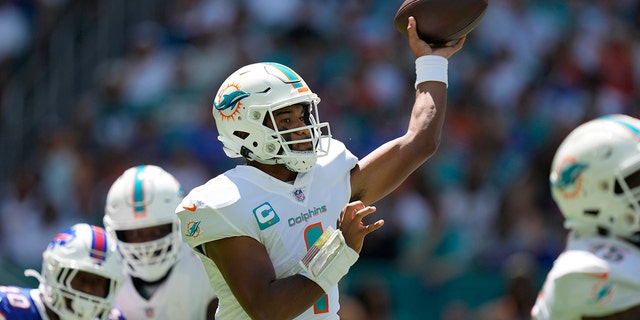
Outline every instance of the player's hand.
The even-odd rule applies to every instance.
[[[451,56],[462,48],[466,39],[466,36],[459,39],[457,42],[453,43],[449,46],[433,48],[427,44],[424,40],[420,39],[417,33],[417,23],[414,17],[408,17],[408,25],[407,27],[409,44],[413,53],[416,58],[421,56],[426,55],[432,54],[441,56],[447,59],[449,59]]]
[[[338,220],[337,227],[342,231],[346,244],[359,254],[362,248],[365,236],[378,229],[384,225],[384,220],[379,220],[372,224],[365,225],[362,221],[364,217],[376,211],[376,208],[372,206],[366,206],[359,200],[347,204],[343,209]]]

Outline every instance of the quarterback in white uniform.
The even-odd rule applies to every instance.
[[[278,279],[303,272],[299,261],[316,239],[330,226],[335,228],[338,214],[348,201],[350,190],[348,175],[357,160],[340,142],[333,140],[331,147],[332,153],[319,159],[317,164],[310,172],[301,173],[292,184],[275,179],[250,166],[239,166],[213,179],[203,186],[195,189],[185,198],[182,204],[184,208],[198,208],[192,212],[187,209],[181,213],[186,236],[193,241],[211,241],[234,236],[248,236],[263,244],[271,259]],[[315,314],[337,314],[339,306],[338,299],[338,287],[334,286],[324,297],[301,315],[302,318],[309,318]],[[246,314],[235,299],[221,299],[221,319],[240,319]],[[219,270],[210,264],[208,270],[213,286],[221,297],[233,295]],[[204,256],[203,261],[212,261]]]
[[[150,165],[142,165],[127,169],[112,185],[107,196],[104,220],[106,230],[116,239],[119,251],[123,256],[124,270],[127,275],[116,299],[118,305],[129,319],[212,319],[217,305],[217,299],[213,289],[209,284],[207,274],[199,258],[182,239],[179,222],[174,212],[177,205],[182,199],[182,189],[177,180],[170,174],[158,166]]]
[[[317,106],[320,100],[299,75],[287,66],[269,62],[252,64],[241,68],[229,76],[220,87],[213,103],[213,115],[225,153],[230,157],[244,157],[248,163],[230,170],[191,191],[176,210],[181,222],[183,238],[201,257],[220,300],[215,319],[339,319],[338,282],[356,261],[366,235],[382,227],[383,220],[364,225],[362,218],[374,212],[375,208],[369,205],[388,195],[435,152],[439,143],[446,105],[448,58],[462,48],[465,39],[450,47],[433,49],[416,35],[414,18],[409,18],[409,46],[416,57],[416,96],[407,131],[404,135],[386,143],[359,161],[342,143],[331,138],[329,124],[319,122]]]
[[[574,129],[560,146],[554,158],[550,179],[553,196],[565,219],[565,226],[571,230],[565,251],[558,257],[549,273],[532,311],[532,316],[534,320],[640,319],[640,239],[640,120],[624,115],[612,115],[598,118]]]

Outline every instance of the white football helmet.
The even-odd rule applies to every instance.
[[[640,242],[640,168],[640,120],[624,115],[611,115],[595,119],[579,126],[570,133],[560,145],[553,160],[550,180],[553,197],[565,218],[565,226],[580,233],[601,233]]]
[[[284,164],[289,169],[296,172],[305,172],[311,169],[319,156],[327,155],[331,135],[328,123],[320,123],[317,106],[320,101],[319,97],[311,91],[305,82],[295,71],[281,64],[265,62],[252,64],[241,68],[229,76],[223,83],[217,93],[213,103],[213,114],[219,134],[218,140],[222,141],[226,155],[233,158],[244,156],[247,160],[268,164]],[[274,122],[273,111],[296,104],[301,104],[307,107],[306,127],[282,131],[265,126],[266,118]],[[310,139],[289,141],[287,137],[291,133],[303,129],[310,130]],[[314,148],[310,151],[293,151],[289,145],[310,141]]]
[[[161,279],[175,264],[182,249],[182,241],[180,231],[180,223],[175,211],[182,199],[182,188],[178,181],[170,174],[158,166],[150,165],[142,165],[127,169],[113,184],[108,192],[103,222],[108,233],[116,239],[119,250],[124,259],[124,264],[128,274],[148,282],[152,282]],[[171,224],[171,233],[161,238],[155,240],[137,243],[125,242],[119,233],[123,231],[157,226]]]
[[[46,306],[57,314],[62,319],[82,319],[86,320],[107,319],[113,306],[118,289],[123,280],[121,256],[118,254],[115,241],[100,227],[83,223],[79,223],[65,231],[56,235],[43,253],[42,274],[30,269],[25,271],[25,276],[33,276],[40,282],[39,289],[43,296],[43,300]],[[91,273],[109,279],[108,291],[105,297],[100,297],[75,289],[70,284],[79,271]]]

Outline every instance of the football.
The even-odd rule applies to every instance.
[[[488,7],[488,0],[405,0],[400,6],[394,17],[394,23],[396,28],[402,33],[407,35],[407,29],[408,17],[413,16],[416,20],[418,34],[420,38],[434,47],[442,47],[466,35],[476,28],[481,21]]]

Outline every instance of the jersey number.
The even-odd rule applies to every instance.
[[[321,223],[317,223],[308,226],[305,230],[304,236],[305,238],[305,242],[307,250],[311,249],[310,248],[315,242],[323,233],[323,229]],[[329,312],[328,299],[328,295],[326,294],[314,304],[314,314],[320,314]]]
[[[21,309],[29,309],[31,306],[28,296],[27,298],[18,288],[4,286],[0,286],[0,291],[5,292],[8,303],[13,307]]]

